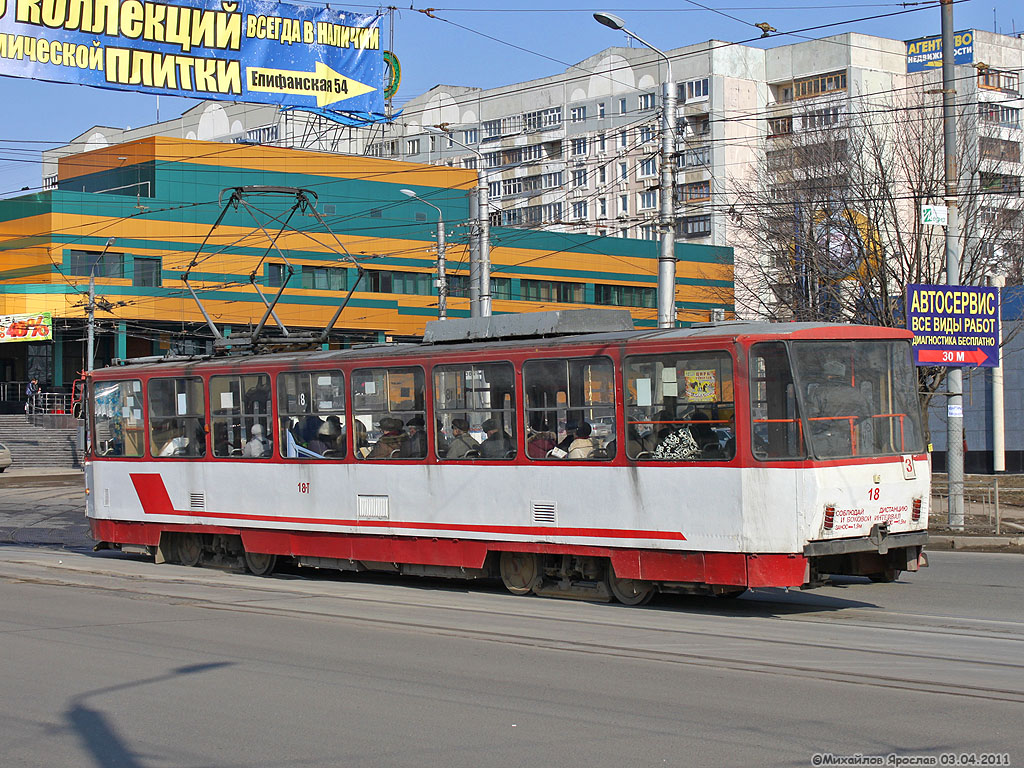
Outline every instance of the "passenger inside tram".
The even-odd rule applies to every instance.
[[[478,456],[479,450],[479,443],[471,436],[469,423],[466,419],[456,418],[452,420],[452,438],[449,444],[446,458],[453,459],[469,458],[470,452]]]
[[[480,454],[486,458],[506,458],[515,453],[515,447],[511,437],[506,433],[496,419],[491,418],[483,421],[482,428],[486,434],[486,439],[480,444]]]
[[[592,431],[591,425],[584,420],[578,427],[575,434],[575,438],[569,446],[567,459],[588,459],[593,457],[595,450],[597,446],[594,438],[591,437]]]
[[[406,436],[401,419],[390,417],[385,417],[380,419],[380,427],[382,434],[366,458],[375,459],[385,459],[401,457],[403,447],[406,440]]]
[[[409,419],[406,425],[407,432],[403,446],[401,456],[404,458],[424,458],[427,454],[427,437],[425,429],[425,419],[420,415],[416,415]]]

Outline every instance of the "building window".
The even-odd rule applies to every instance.
[[[687,202],[697,202],[710,200],[711,196],[710,189],[710,181],[698,181],[681,186],[683,200]]]
[[[581,201],[572,203],[572,214],[574,219],[588,219],[588,201]]]
[[[571,139],[571,146],[572,154],[578,156],[587,154],[587,137],[579,137]]]
[[[478,143],[479,139],[479,130],[474,128],[463,131],[463,143],[470,145]]]
[[[542,174],[542,189],[550,189],[557,188],[562,186],[562,171],[553,172]]]
[[[838,106],[826,108],[810,111],[803,114],[802,119],[804,130],[812,130],[821,129],[838,125],[840,121],[840,110]]]
[[[613,285],[595,284],[595,304],[609,306],[620,306],[650,308],[656,307],[657,289],[636,286],[622,285]]]
[[[639,196],[639,210],[650,210],[657,207],[657,190],[648,190],[640,193]]]
[[[979,116],[982,123],[988,125],[995,125],[1005,127],[1019,127],[1020,108],[1011,107],[996,103],[983,102],[979,104]]]
[[[619,114],[627,114],[628,110],[627,103],[627,99],[622,97],[619,101]]]
[[[699,78],[678,84],[678,98],[684,102],[706,101],[709,97],[709,78]]]
[[[792,116],[782,116],[784,117],[768,118],[768,137],[770,138],[792,134],[793,132],[793,120]]]
[[[94,269],[96,278],[114,278],[121,279],[125,278],[124,267],[124,253],[95,251],[71,250],[69,254],[70,258],[70,275],[89,276]]]
[[[704,115],[698,115],[687,118],[687,127],[690,134],[695,135],[705,135],[710,133],[710,117],[705,113]]]
[[[647,144],[656,141],[658,134],[658,130],[652,126],[641,126],[639,133],[639,139],[641,144]]]
[[[598,167],[598,184],[605,184],[607,180],[606,175],[606,165],[602,165]]]
[[[523,279],[520,283],[523,300],[543,302],[583,303],[585,296],[585,287],[583,283],[537,280],[529,280]]]
[[[416,138],[407,141],[407,155],[416,155],[420,153],[420,139]]]
[[[501,183],[502,196],[508,196],[523,194],[523,183],[524,179],[520,177],[521,178],[503,179]]]
[[[490,120],[482,123],[481,127],[484,139],[491,139],[501,137],[501,120]]]
[[[979,176],[981,191],[985,193],[1015,194],[1019,194],[1021,190],[1021,180],[1019,176],[981,172]]]
[[[625,162],[619,162],[619,177],[621,181],[628,181],[628,164]]]
[[[461,161],[462,167],[466,169],[475,170],[478,168],[478,158],[474,156],[474,157],[463,158]]]
[[[451,274],[447,275],[449,297],[469,297],[469,276],[464,274]],[[506,300],[512,300],[512,279],[492,276],[490,282],[491,295],[493,299]]]
[[[638,107],[640,111],[653,109],[655,105],[655,97],[653,93],[647,93],[645,94],[641,94],[638,98]]]
[[[639,166],[639,176],[642,178],[652,177],[657,175],[657,157],[650,157],[642,160]]]
[[[620,214],[628,214],[629,209],[628,200],[628,195],[621,195],[619,202],[620,202],[619,209]]]
[[[606,151],[606,136],[604,132],[600,132],[597,137],[598,141],[598,151],[602,153]]]
[[[683,217],[679,220],[678,230],[678,236],[686,238],[701,237],[710,235],[711,231],[711,215],[700,215]]]
[[[302,289],[321,290],[329,290],[342,291],[347,289],[347,269],[332,267],[322,267],[304,264],[301,268],[301,285]]]
[[[640,238],[646,240],[660,240],[660,235],[657,226],[653,225],[642,225],[640,228]]]
[[[598,203],[599,217],[607,217],[607,199],[603,198],[599,198]]]
[[[431,135],[429,138],[429,149],[431,152],[436,151],[437,147],[437,136]]]
[[[133,257],[133,286],[138,287],[158,287],[162,284],[161,265],[161,258],[153,258]]]
[[[1021,143],[996,138],[986,137],[979,137],[979,149],[981,158],[998,161],[1020,162],[1021,156]]]
[[[681,168],[694,167],[706,167],[710,165],[710,148],[706,146],[691,149],[681,153],[677,157],[677,167]]]
[[[619,148],[628,148],[628,130],[621,130],[619,134]]]
[[[797,80],[793,84],[795,99],[809,98],[824,94],[845,91],[847,87],[847,75],[844,70],[823,75],[814,76]]]
[[[433,273],[399,272],[393,272],[374,270],[366,272],[365,285],[365,290],[369,292],[406,294],[415,295],[432,295]]]
[[[587,183],[587,171],[584,169],[576,169],[572,171],[572,182],[574,188],[579,188],[586,187]]]
[[[586,106],[579,106],[570,108],[570,121],[574,123],[582,122],[586,120]]]
[[[985,68],[978,71],[978,86],[982,88],[1018,94],[1020,76],[1019,72]]]
[[[598,118],[604,118],[606,113],[606,108],[604,102],[600,102],[598,105]]]

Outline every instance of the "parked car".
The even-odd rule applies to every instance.
[[[0,444],[0,473],[7,469],[13,463],[10,451],[4,444]]]

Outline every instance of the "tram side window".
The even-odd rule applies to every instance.
[[[153,457],[203,457],[206,452],[206,425],[203,380],[197,377],[151,379],[148,385],[148,392],[150,427],[150,452]]]
[[[589,358],[536,360],[525,363],[523,373],[525,410],[524,414],[527,433],[526,451],[528,458],[542,460],[592,460],[611,459],[615,454],[618,442],[616,435],[614,366],[610,359],[602,357]]]
[[[270,377],[264,373],[241,375],[211,376],[210,381],[210,406],[213,455],[219,457],[265,458],[271,456],[270,433]]]
[[[438,457],[447,460],[496,459],[513,459],[516,455],[515,400],[514,368],[510,363],[470,363],[450,366],[438,366],[433,369],[434,383],[435,444]]]
[[[143,399],[142,381],[134,379],[121,381],[100,381],[94,383],[92,412],[93,418],[92,444],[95,455],[106,457],[142,457],[144,450]]]
[[[280,421],[280,449],[282,457],[298,459],[343,459],[346,454],[344,380],[341,370],[282,373],[277,379],[278,410]]]
[[[380,460],[403,459],[424,459],[427,454],[427,432],[425,428],[425,387],[423,370],[417,367],[364,369],[353,371],[352,377],[353,429],[356,456],[361,459]]]
[[[735,454],[735,407],[732,357],[727,352],[678,353],[626,358],[625,369],[626,450],[628,458],[641,461],[688,460],[730,460]]]
[[[780,342],[757,343],[751,348],[749,368],[751,409],[752,452],[757,459],[791,459],[805,456],[804,438],[790,362],[786,346]]]

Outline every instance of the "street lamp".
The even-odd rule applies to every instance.
[[[441,208],[422,198],[413,190],[404,188],[399,191],[404,195],[417,200],[435,209],[438,213],[437,232],[438,312],[439,319],[447,319],[447,301],[448,289],[446,275],[446,249],[445,228]]]
[[[87,358],[87,371],[92,372],[94,368],[94,339],[95,335],[94,328],[95,298],[95,272],[96,266],[102,262],[103,258],[107,251],[116,241],[116,237],[109,237],[106,242],[104,247],[97,259],[90,269],[88,301]]]
[[[664,58],[666,65],[666,76],[663,82],[660,193],[660,213],[659,217],[660,243],[658,278],[658,328],[672,328],[676,326],[675,295],[676,263],[675,252],[674,172],[675,166],[676,103],[671,62],[666,54],[626,28],[624,19],[609,13],[599,12],[593,14],[595,20],[607,27],[622,32]]]
[[[475,234],[477,245],[477,253],[475,259],[471,249],[470,260],[470,317],[489,317],[491,313],[489,213],[488,192],[483,156],[480,151],[457,140],[451,134],[437,126],[426,126],[425,130],[432,134],[444,134],[449,140],[477,156],[477,181]]]

